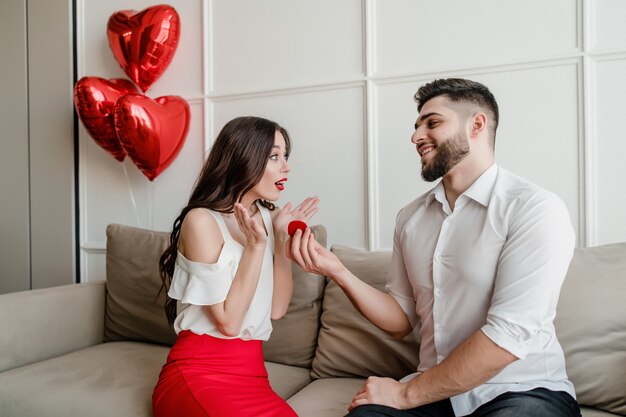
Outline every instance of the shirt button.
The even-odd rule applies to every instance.
[[[443,292],[441,289],[437,288],[435,290],[435,295],[437,296],[441,296]]]
[[[440,262],[441,260],[441,256],[440,254],[436,254],[434,258],[436,262]]]
[[[438,355],[437,358],[438,362],[442,362],[444,358],[443,355]]]

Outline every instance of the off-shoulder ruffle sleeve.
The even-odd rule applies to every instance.
[[[198,305],[211,305],[219,303],[225,300],[231,285],[233,277],[232,263],[233,261],[233,255],[223,250],[221,255],[216,264],[208,264],[191,261],[185,258],[182,254],[178,253],[174,272],[170,288],[167,295],[171,298],[179,300],[184,303]]]

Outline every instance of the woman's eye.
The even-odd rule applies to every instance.
[[[274,154],[270,156],[270,159],[274,161],[278,160],[278,155],[276,154]]]

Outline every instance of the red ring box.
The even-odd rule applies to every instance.
[[[291,221],[288,225],[288,232],[289,236],[293,236],[298,229],[302,230],[304,233],[305,229],[306,231],[307,225],[305,222],[298,220],[293,220],[295,221]]]

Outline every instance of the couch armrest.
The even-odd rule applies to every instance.
[[[44,289],[18,292],[0,295],[0,367],[0,372],[67,353],[96,344],[102,343],[105,305],[105,283],[92,283],[74,284]]]

